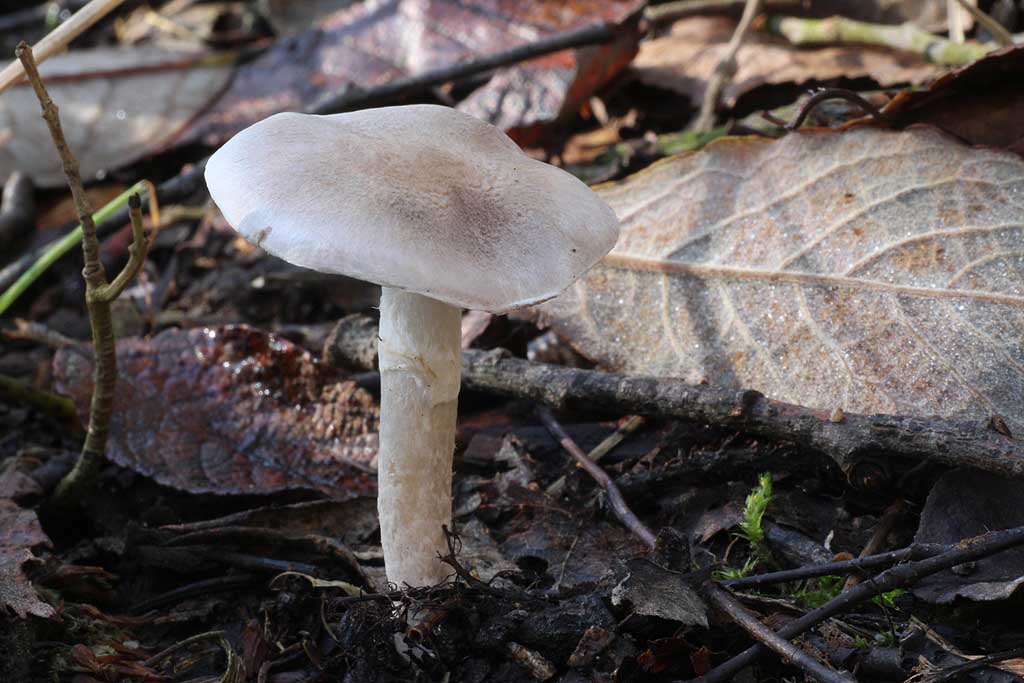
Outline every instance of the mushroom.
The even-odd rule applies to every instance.
[[[290,263],[327,273],[343,274],[382,285],[379,337],[381,400],[378,506],[387,577],[395,585],[424,586],[442,581],[448,573],[438,557],[447,548],[441,525],[450,525],[452,462],[461,367],[460,322],[461,308],[503,312],[553,298],[606,254],[616,243],[619,224],[613,211],[583,183],[565,171],[528,157],[500,129],[454,109],[433,105],[410,105],[323,116],[288,113],[274,115],[238,133],[211,157],[204,173],[211,195],[228,222],[250,241]]]

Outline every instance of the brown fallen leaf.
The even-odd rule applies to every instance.
[[[22,568],[27,563],[37,560],[31,549],[38,546],[50,546],[50,540],[44,532],[34,511],[21,508],[10,500],[0,499],[0,610],[11,610],[21,618],[26,618],[29,614],[43,618],[52,618],[56,613],[53,607],[39,598]]]
[[[249,327],[229,327],[166,331],[149,340],[133,338],[118,342],[119,381],[111,425],[108,458],[170,487],[195,493],[263,494],[292,489],[312,489],[338,499],[374,492],[376,483],[368,465],[376,453],[378,410],[370,395],[331,369],[314,361],[308,352],[280,338]],[[80,349],[60,349],[54,360],[57,389],[73,397],[82,415],[87,415],[92,388],[92,361]]]
[[[61,120],[69,143],[79,161],[83,177],[88,180],[107,170],[113,170],[162,150],[223,90],[231,75],[232,67],[205,63],[203,53],[173,51],[149,46],[128,49],[97,48],[56,55],[42,64],[40,69],[53,99],[60,109]],[[10,89],[0,100],[0,178],[16,170],[29,174],[37,185],[45,187],[64,186],[65,178],[34,94],[26,82]]]
[[[257,59],[241,66],[223,98],[195,123],[183,140],[218,145],[242,128],[276,112],[306,110],[327,93],[339,92],[346,87],[368,88],[405,76],[418,74],[526,44],[549,35],[601,22],[621,23],[643,4],[637,0],[579,0],[568,5],[560,0],[531,0],[512,4],[498,0],[401,0],[389,3],[357,3],[327,16],[313,29],[281,39]],[[621,47],[611,47],[595,67],[592,56],[578,66],[571,51],[523,67],[531,77],[506,74],[477,93],[470,112],[508,128],[531,126],[560,111],[564,101],[583,102],[596,83],[600,84],[626,65]],[[512,94],[496,114],[489,105],[488,86],[500,96]],[[558,68],[541,76],[545,66]]]
[[[726,104],[731,105],[742,95],[765,84],[792,84],[798,86],[809,82],[870,77],[883,87],[901,83],[922,83],[942,73],[942,67],[928,63],[913,54],[854,45],[841,45],[804,49],[794,48],[778,38],[760,33],[751,33],[736,55],[738,71],[723,93]],[[630,69],[646,84],[680,93],[699,103],[710,79],[727,48],[736,23],[726,17],[693,17],[674,22],[668,35],[641,43],[640,50]]]
[[[1013,433],[1024,432],[1024,346],[1020,332],[1024,326],[1024,161],[1012,154],[966,147],[934,129],[915,128],[901,133],[859,127],[847,132],[803,131],[776,141],[753,137],[718,139],[700,152],[675,156],[599,192],[622,219],[622,234],[614,251],[565,293],[541,307],[541,317],[586,354],[610,370],[757,389],[776,399],[816,408],[857,412],[980,417],[1001,413]]]
[[[905,90],[886,105],[883,111],[895,125],[901,127],[916,123],[927,123],[946,131],[972,144],[1005,148],[1024,156],[1024,47],[1017,46],[995,52],[969,65],[950,72],[921,90]]]

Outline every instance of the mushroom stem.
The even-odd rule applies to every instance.
[[[460,309],[429,297],[384,286],[380,303],[379,364],[381,375],[381,421],[378,466],[378,507],[387,579],[400,587],[434,585],[448,576],[447,568],[437,557],[448,550],[441,525],[451,525],[451,480],[461,363],[460,334]]]

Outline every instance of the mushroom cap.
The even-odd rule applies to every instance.
[[[238,133],[209,159],[204,175],[212,196],[228,222],[250,241],[290,263],[328,273],[335,273],[418,293],[461,307],[498,312],[535,303],[554,297],[614,247],[619,231],[616,214],[580,180],[558,168],[530,158],[498,128],[446,106],[410,105],[323,116],[288,113],[276,114]]]

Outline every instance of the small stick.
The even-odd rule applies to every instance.
[[[938,671],[927,674],[920,678],[911,678],[916,683],[939,683],[956,678],[964,674],[986,667],[991,667],[1006,671],[1000,667],[993,666],[1008,659],[1024,657],[1024,646],[1013,649],[995,653],[980,657],[972,658],[968,661],[961,664],[942,669]]]
[[[92,0],[31,48],[36,60],[40,63],[67,46],[70,42],[124,2],[124,0]],[[26,73],[23,63],[16,60],[0,71],[0,93],[5,91]]]
[[[745,6],[747,0],[676,0],[646,7],[643,16],[648,23],[657,25],[672,22],[678,19],[695,16],[724,13],[730,13]],[[798,9],[803,5],[807,5],[806,0],[765,0],[765,9],[777,10],[790,9]]]
[[[576,461],[598,484],[606,493],[612,510],[620,521],[650,547],[654,548],[656,544],[655,534],[635,515],[626,503],[617,486],[608,474],[598,465],[590,459],[560,425],[549,408],[539,405],[537,413],[547,429]]]
[[[992,532],[963,540],[947,552],[922,560],[899,565],[883,572],[874,578],[841,593],[835,598],[789,623],[777,632],[778,637],[789,639],[795,638],[820,623],[880,594],[914,583],[926,577],[957,565],[987,557],[1009,549],[1024,545],[1024,526]],[[726,661],[702,676],[692,679],[691,683],[716,683],[728,680],[758,659],[766,650],[763,645],[757,644]]]
[[[752,614],[728,592],[712,583],[708,583],[703,586],[702,591],[709,601],[725,613],[753,638],[780,656],[784,662],[790,663],[804,672],[811,678],[828,683],[856,683],[855,679],[847,675],[837,672],[808,654],[792,643],[780,637]]]
[[[950,546],[939,544],[915,544],[905,548],[869,556],[765,573],[734,579],[723,580],[718,583],[733,589],[745,589],[803,580],[831,575],[841,575],[888,567],[909,560],[916,560],[934,556],[948,551]]]
[[[1005,48],[1014,45],[1014,39],[1011,33],[1001,24],[979,8],[975,4],[967,2],[967,0],[956,0],[962,8],[968,12],[978,23],[981,26],[990,33],[995,41]],[[963,42],[962,36],[957,42]]]
[[[59,508],[70,504],[97,476],[104,458],[117,379],[116,355],[110,306],[142,265],[147,249],[143,229],[139,196],[135,194],[129,202],[134,241],[129,250],[129,261],[113,283],[108,283],[100,257],[98,240],[91,207],[80,177],[78,164],[65,139],[60,122],[58,109],[51,99],[42,82],[30,47],[23,42],[17,46],[16,53],[37,96],[71,191],[82,228],[82,245],[84,256],[83,277],[86,283],[86,303],[90,319],[95,358],[94,385],[88,429],[79,460],[72,470],[58,486],[52,501]]]
[[[874,555],[885,545],[885,540],[896,524],[903,516],[907,508],[905,501],[900,499],[888,507],[876,526],[871,537],[858,556],[862,559]],[[852,574],[847,577],[842,590],[848,590],[859,583],[862,579],[856,574]]]
[[[587,454],[588,459],[594,462],[598,462],[623,441],[627,436],[635,431],[645,423],[645,418],[635,415],[630,417],[612,433]],[[544,490],[549,495],[558,495],[564,486],[567,475],[562,475]]]
[[[754,20],[761,10],[763,0],[746,0],[742,16],[726,48],[725,53],[716,66],[710,78],[704,94],[700,111],[691,128],[698,132],[707,132],[713,128],[715,115],[723,90],[735,75],[738,67],[736,60],[737,54]]]

